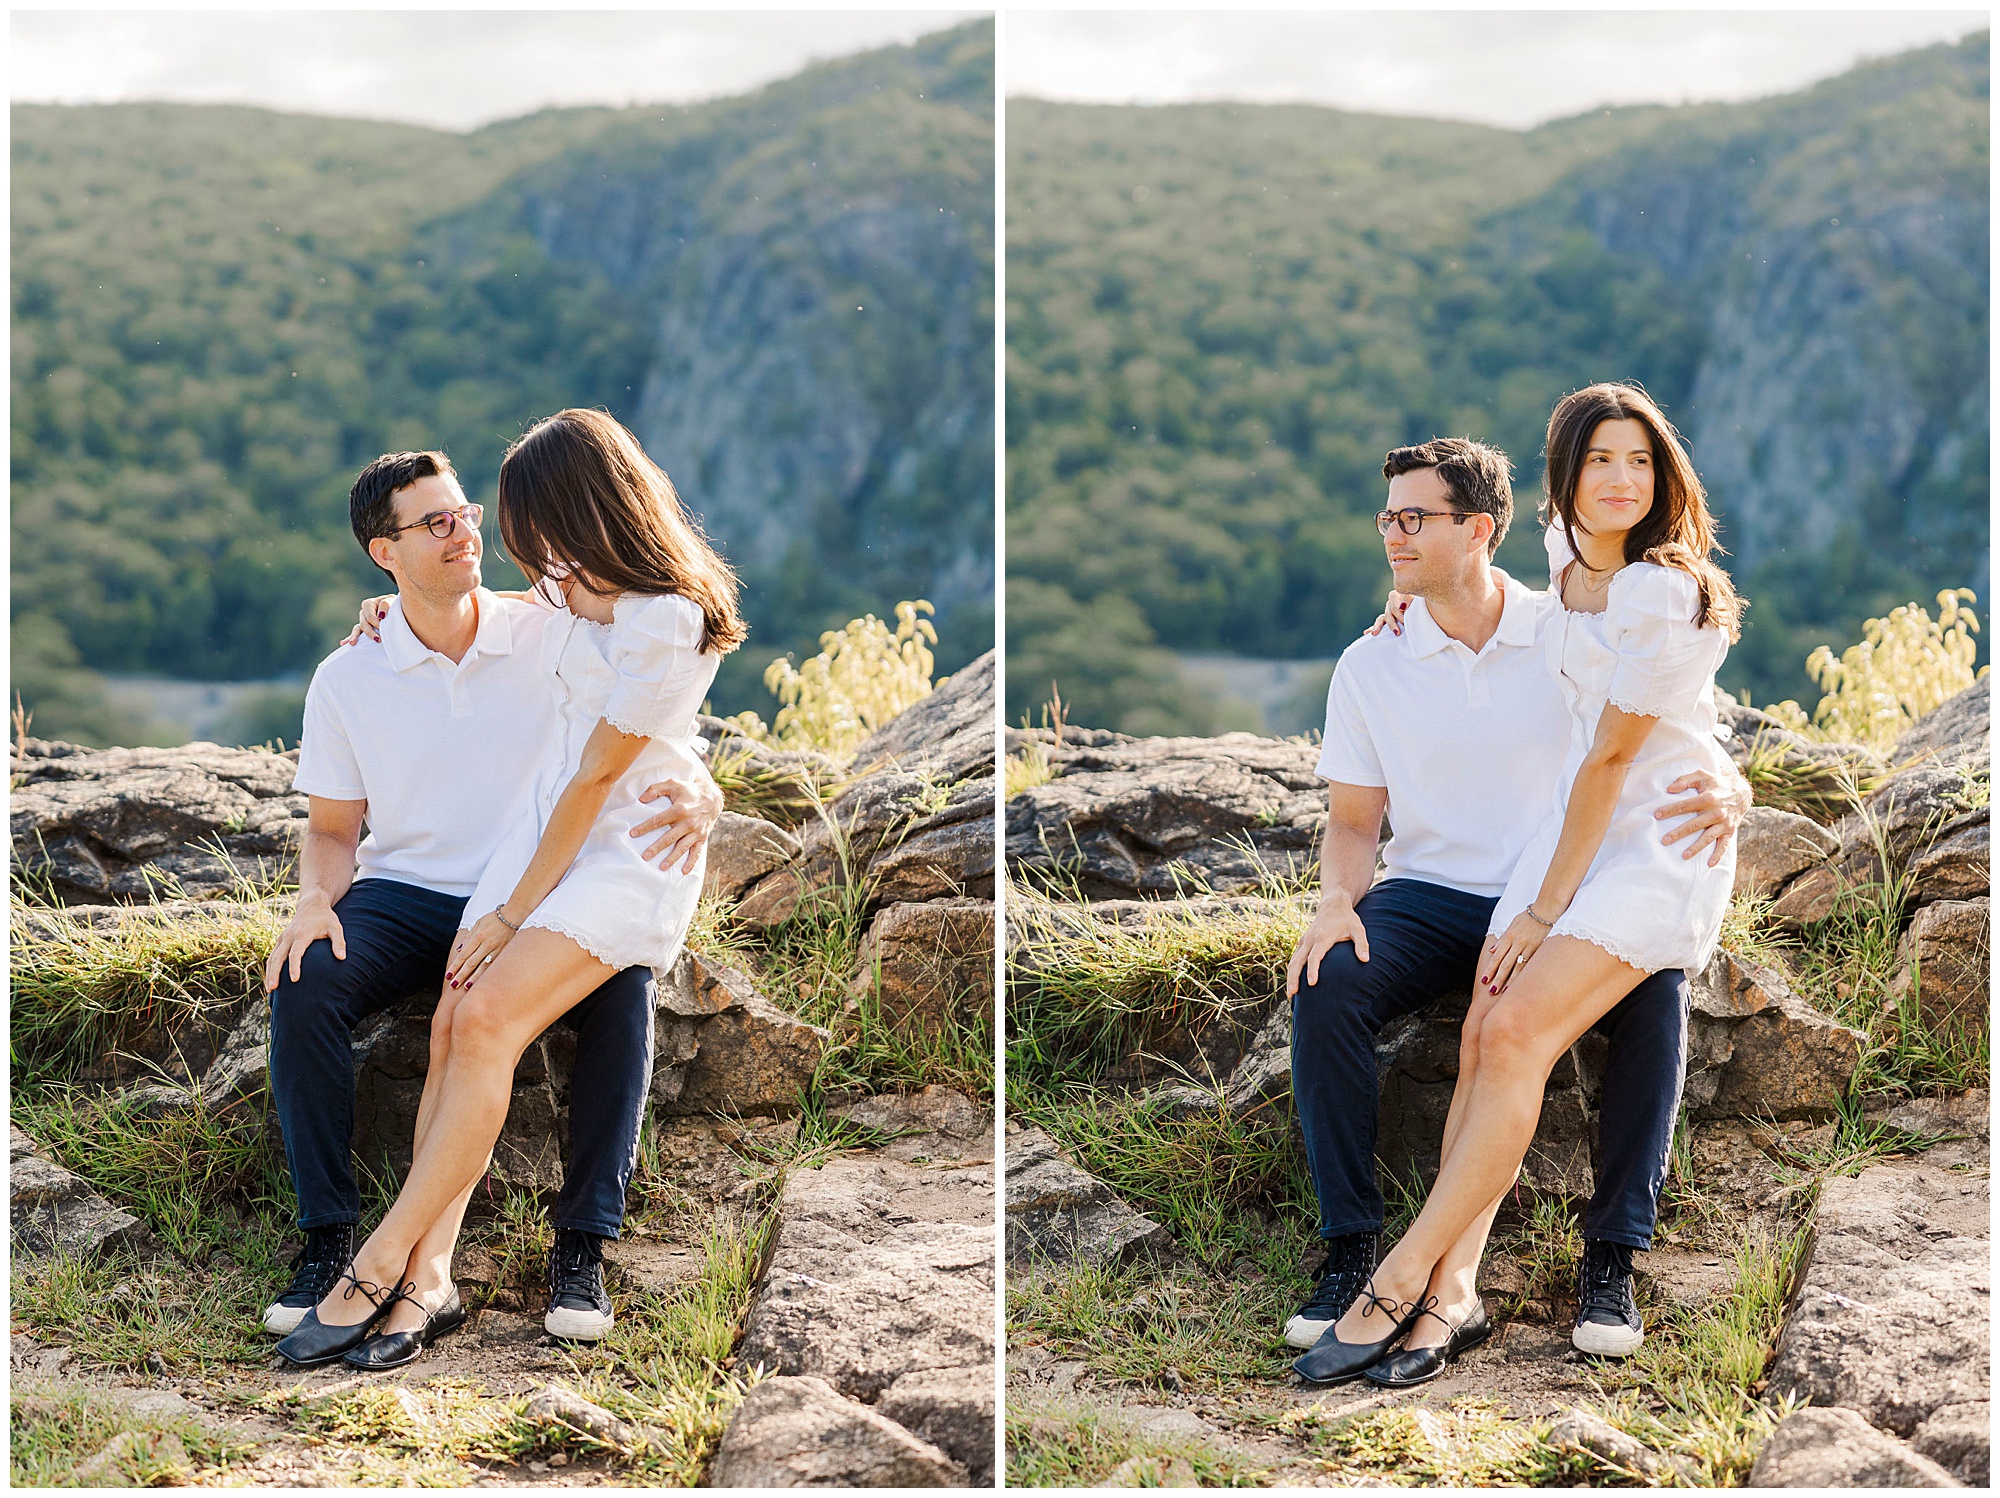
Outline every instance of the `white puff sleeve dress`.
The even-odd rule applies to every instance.
[[[631,827],[663,810],[663,803],[642,803],[638,796],[650,785],[667,778],[700,781],[709,774],[698,753],[694,719],[719,666],[719,656],[700,651],[704,617],[696,604],[677,595],[623,596],[616,602],[612,623],[602,626],[560,609],[542,637],[542,675],[557,698],[559,722],[550,750],[536,776],[531,816],[511,827],[486,868],[461,920],[464,927],[506,902],[526,870],[560,795],[579,767],[584,747],[600,719],[648,741],[612,791],[570,869],[522,925],[559,932],[614,969],[645,965],[663,973],[678,957],[701,891],[706,851],[693,872],[663,871],[640,856],[655,838],[632,838]]]
[[[1700,594],[1693,576],[1674,568],[1636,562],[1614,574],[1602,615],[1557,609],[1545,636],[1548,659],[1571,709],[1571,742],[1553,809],[1523,853],[1491,919],[1491,931],[1500,932],[1536,898],[1556,850],[1573,784],[1607,705],[1659,719],[1627,774],[1609,829],[1576,895],[1549,934],[1587,940],[1643,972],[1704,967],[1713,953],[1733,889],[1736,848],[1732,837],[1718,866],[1710,868],[1708,850],[1693,859],[1682,858],[1687,843],[1661,843],[1672,824],[1652,814],[1672,798],[1666,787],[1696,768],[1727,774],[1730,768],[1712,695],[1713,678],[1728,648],[1722,630],[1694,623]],[[1560,571],[1574,557],[1559,527],[1544,532],[1559,600]]]

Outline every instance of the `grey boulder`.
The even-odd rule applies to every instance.
[[[751,1307],[737,1354],[740,1366],[821,1377],[848,1397],[871,1402],[909,1372],[991,1364],[993,1353],[993,1189],[990,1163],[922,1167],[877,1156],[836,1158],[813,1170],[792,1169],[778,1201],[780,1223],[769,1266]]]
[[[36,1143],[17,1127],[10,1125],[10,1229],[14,1252],[24,1258],[81,1257],[148,1245],[151,1236],[139,1218],[112,1205],[73,1173],[41,1154]]]
[[[1108,1268],[1140,1258],[1171,1253],[1173,1243],[1168,1229],[1132,1209],[1102,1182],[1063,1159],[1054,1140],[1040,1129],[1023,1129],[1008,1135],[1006,1250],[1009,1266],[1025,1267],[1038,1263],[1061,1264],[1079,1260]]]
[[[1814,1251],[1795,1310],[1781,1335],[1768,1376],[1772,1396],[1790,1393],[1815,1405],[1842,1405],[1882,1430],[1907,1438],[1939,1410],[1989,1399],[1988,1329],[1989,1323],[1988,1196],[1986,1179],[1917,1162],[1893,1161],[1872,1166],[1857,1176],[1829,1178],[1820,1194]]]
[[[707,1486],[722,1488],[873,1487],[945,1487],[965,1485],[968,1473],[942,1450],[867,1407],[846,1399],[817,1376],[784,1376],[763,1381],[749,1390],[726,1428],[707,1477]]]
[[[944,1451],[966,1467],[972,1487],[991,1487],[994,1461],[996,1378],[992,1364],[961,1368],[925,1370],[903,1375],[883,1393],[876,1406],[878,1412]]]
[[[1839,1408],[1806,1408],[1789,1415],[1763,1443],[1746,1483],[1754,1488],[1949,1487],[1961,1485],[1947,1470],[1903,1443],[1879,1431],[1850,1410]]]
[[[703,887],[703,895],[733,902],[751,885],[796,856],[800,848],[799,838],[787,829],[760,818],[724,810],[709,835]]]

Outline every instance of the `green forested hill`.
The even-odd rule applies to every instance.
[[[567,404],[605,405],[635,427],[745,576],[753,638],[717,683],[719,708],[766,705],[757,677],[770,655],[814,648],[818,631],[916,595],[940,604],[945,669],[991,643],[991,26],[980,23],[815,69],[751,95],[693,108],[549,111],[464,134],[235,108],[153,105],[13,110],[13,677],[43,732],[102,738],[128,730],[75,667],[213,678],[264,677],[311,665],[378,579],[347,531],[344,493],[358,464],[395,446],[444,445],[475,496],[489,497],[501,450],[530,420]]]
[[[1542,568],[1532,521],[1546,413],[1560,393],[1597,378],[1641,379],[1688,432],[1753,610],[1725,678],[1764,699],[1809,693],[1800,665],[1812,643],[1852,639],[1860,618],[1951,584],[1986,588],[1987,46],[1985,35],[1861,68],[1801,94],[1746,105],[1609,110],[1522,132],[1303,107],[1097,107],[1009,101],[1008,452],[1009,714],[1017,718],[1059,685],[1076,721],[1144,731],[1212,728],[1215,707],[1181,682],[1166,649],[1283,658],[1332,657],[1376,611],[1387,578],[1372,523],[1386,448],[1448,431],[1495,440],[1514,456],[1524,519],[1501,559],[1532,579]]]

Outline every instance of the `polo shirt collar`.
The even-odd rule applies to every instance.
[[[400,673],[430,660],[435,653],[416,636],[404,616],[399,597],[381,622],[381,637],[387,659],[394,670]],[[513,648],[511,622],[499,600],[483,586],[474,596],[479,620],[469,655],[509,655]]]
[[[1526,587],[1497,567],[1493,571],[1502,584],[1504,610],[1492,641],[1505,646],[1525,647],[1534,645],[1536,637],[1536,614],[1535,597]],[[1425,599],[1417,598],[1412,601],[1404,622],[1405,634],[1417,658],[1426,658],[1443,650],[1453,642],[1431,616]]]
[[[1420,597],[1411,602],[1404,621],[1404,630],[1413,652],[1419,658],[1426,658],[1443,650],[1452,643],[1451,639],[1431,617],[1426,600]]]
[[[1499,643],[1510,646],[1531,647],[1535,644],[1538,606],[1536,594],[1524,584],[1513,578],[1501,569],[1493,568],[1494,572],[1503,584],[1504,597],[1502,617],[1495,636]]]

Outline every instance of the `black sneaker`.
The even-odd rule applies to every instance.
[[[1284,1327],[1284,1342],[1294,1348],[1311,1349],[1329,1327],[1337,1321],[1361,1294],[1367,1279],[1376,1267],[1380,1235],[1372,1231],[1344,1235],[1327,1240],[1327,1254],[1319,1269],[1316,1290]]]
[[[549,1306],[544,1325],[548,1334],[564,1340],[593,1341],[601,1338],[613,1323],[613,1310],[603,1282],[602,1241],[598,1236],[579,1230],[558,1228],[551,1253],[549,1273]]]
[[[340,1223],[307,1230],[305,1244],[293,1265],[293,1277],[289,1288],[264,1311],[263,1324],[267,1331],[282,1338],[295,1330],[311,1308],[324,1298],[354,1254],[355,1224]]]
[[[1578,1351],[1598,1356],[1625,1357],[1636,1351],[1644,1339],[1644,1328],[1633,1296],[1631,1248],[1621,1244],[1587,1238],[1577,1286],[1578,1310],[1570,1341]]]

